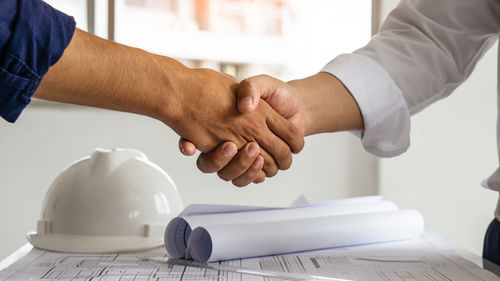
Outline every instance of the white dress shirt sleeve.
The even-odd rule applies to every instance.
[[[382,25],[380,32],[364,47],[351,54],[339,56],[326,65],[322,71],[330,73],[338,78],[352,94],[359,106],[365,123],[365,130],[360,133],[363,145],[368,152],[380,157],[389,157],[398,155],[407,150],[410,142],[410,115],[418,112],[430,104],[451,94],[471,73],[476,63],[497,38],[500,27],[500,0],[403,0]]]

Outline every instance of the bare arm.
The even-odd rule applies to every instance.
[[[44,77],[33,97],[54,101],[118,110],[145,115],[160,120],[177,132],[182,138],[190,140],[203,152],[209,152],[224,141],[234,142],[236,149],[241,149],[249,142],[258,142],[261,148],[257,154],[264,158],[264,170],[268,176],[276,174],[278,168],[285,169],[289,167],[292,159],[289,146],[283,140],[288,141],[295,150],[303,148],[303,140],[296,134],[292,124],[278,114],[265,102],[254,113],[243,115],[238,112],[234,92],[238,84],[232,77],[207,69],[190,69],[173,59],[157,55],[102,39],[77,29],[71,42],[60,59]]]
[[[33,96],[36,98],[67,103],[98,107],[141,114],[158,119],[173,117],[178,113],[170,106],[171,111],[163,111],[163,105],[172,105],[175,92],[176,82],[186,75],[189,69],[171,58],[162,57],[161,65],[157,56],[139,49],[133,48],[99,38],[81,30],[76,29],[73,39],[58,62],[50,68]],[[165,117],[161,114],[170,115]]]
[[[310,135],[327,132],[332,132],[358,130],[364,130],[363,118],[359,108],[355,100],[351,94],[341,82],[335,76],[322,72],[317,74],[303,79],[291,81],[287,83],[291,87],[290,91],[295,91],[295,94],[303,108],[305,119],[305,136]],[[280,84],[279,79],[276,83]]]

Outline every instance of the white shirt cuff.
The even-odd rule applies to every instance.
[[[365,128],[364,132],[355,132],[356,135],[360,136],[365,150],[374,155],[380,157],[390,157],[398,155],[404,152],[408,149],[410,142],[409,131],[410,133],[410,117],[407,105],[402,95],[401,91],[386,71],[377,63],[373,60],[365,56],[353,53],[353,54],[340,55],[327,64],[322,70],[336,76],[350,92],[356,101],[360,109],[363,116]]]

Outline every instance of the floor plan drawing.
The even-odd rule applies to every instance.
[[[420,239],[413,242],[392,243],[366,246],[331,249],[319,251],[241,259],[211,263],[212,268],[189,266],[164,262],[166,251],[162,248],[144,252],[121,254],[72,254],[51,252],[33,249],[24,257],[0,272],[0,281],[110,281],[227,281],[265,281],[282,280],[262,276],[243,274],[215,268],[243,268],[274,272],[319,276],[349,280],[370,281],[451,281],[491,281],[500,279],[494,275],[448,250],[441,250],[428,247]]]

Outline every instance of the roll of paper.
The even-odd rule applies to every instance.
[[[188,243],[192,230],[199,226],[206,227],[216,225],[223,227],[231,227],[238,224],[252,225],[269,222],[277,222],[342,215],[353,214],[392,211],[398,210],[397,206],[390,201],[380,200],[380,197],[362,197],[358,199],[354,198],[337,200],[313,205],[309,205],[292,208],[272,209],[267,208],[260,210],[227,213],[207,214],[202,214],[177,217],[170,221],[165,232],[165,245],[170,257],[177,258],[182,258],[189,257],[188,248]]]
[[[396,211],[316,217],[289,220],[252,223],[213,225],[198,227],[193,230],[188,240],[188,249],[192,258],[196,261],[201,263],[221,260],[279,254],[336,247],[395,241],[415,238],[421,235],[424,227],[424,222],[420,213],[415,210],[402,210]]]

